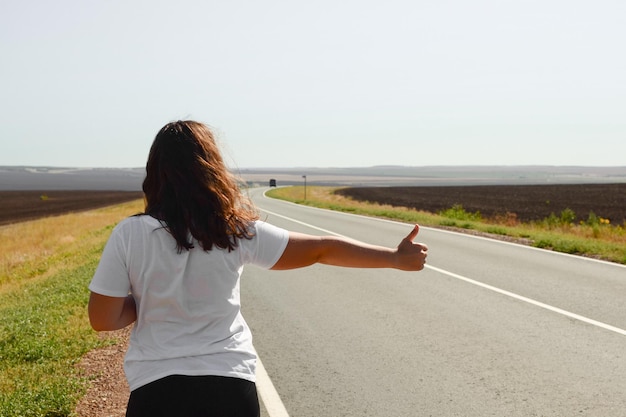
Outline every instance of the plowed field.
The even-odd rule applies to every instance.
[[[414,187],[357,187],[341,189],[336,192],[361,201],[367,201],[414,208],[435,213],[459,205],[469,212],[479,211],[484,218],[488,218],[515,212],[518,219],[525,222],[541,220],[553,213],[558,216],[565,209],[573,210],[579,220],[586,220],[592,211],[599,217],[609,219],[613,225],[626,223],[626,183],[614,184],[542,185],[442,186]],[[142,192],[128,191],[0,191],[0,225],[65,213],[88,210],[142,198]]]
[[[480,212],[483,218],[491,218],[515,212],[519,221],[527,222],[545,219],[553,213],[558,217],[564,209],[572,209],[578,221],[588,219],[590,211],[597,216],[610,220],[611,224],[622,225],[626,220],[626,183],[613,184],[545,185],[518,185],[461,186],[395,187],[360,187],[341,189],[336,193],[358,200],[413,208],[435,213],[460,205],[468,212]]]
[[[135,191],[0,191],[0,225],[35,219],[42,217],[89,210],[143,198],[143,193]]]

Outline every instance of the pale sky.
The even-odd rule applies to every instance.
[[[545,165],[626,166],[626,3],[622,0],[384,0],[249,1],[197,0],[0,0],[0,165],[84,167],[143,167],[155,133],[168,121],[190,118],[214,126],[229,165],[241,168],[266,167],[358,167],[378,165]]]

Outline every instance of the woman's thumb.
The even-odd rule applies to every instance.
[[[416,238],[419,232],[419,226],[420,225],[416,224],[415,225],[411,232],[409,233],[405,239],[411,242]]]

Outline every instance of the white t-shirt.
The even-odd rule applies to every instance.
[[[256,354],[252,344],[252,334],[240,312],[240,278],[244,264],[253,264],[263,268],[271,268],[281,256],[288,242],[288,231],[257,220],[251,226],[255,236],[251,240],[241,239],[237,248],[230,252],[215,247],[210,251],[203,251],[199,243],[194,241],[194,249],[178,253],[175,240],[156,219],[146,215],[126,218],[115,227],[105,247],[97,269],[89,287],[95,293],[113,297],[125,297],[131,292],[135,299],[137,308],[137,320],[133,327],[124,366],[130,389],[134,390],[148,383],[169,375],[211,375],[237,377],[255,382]]]

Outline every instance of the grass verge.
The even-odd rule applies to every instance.
[[[3,255],[0,259],[0,314],[3,319],[0,325],[0,417],[28,417],[41,416],[54,417],[71,416],[79,399],[84,395],[88,382],[80,373],[75,365],[85,353],[105,343],[116,343],[111,340],[103,340],[90,328],[86,310],[89,293],[87,286],[97,265],[101,252],[113,226],[122,219],[141,210],[144,203],[140,200],[101,209],[9,225],[1,229]],[[41,239],[47,240],[42,250]],[[28,248],[29,242],[37,249]],[[12,239],[17,234],[20,239]]]
[[[385,218],[411,223],[417,223],[424,226],[452,229],[463,232],[469,232],[499,239],[510,240],[540,248],[595,258],[617,263],[626,264],[626,231],[621,226],[557,223],[548,220],[530,224],[520,223],[511,218],[493,219],[483,219],[472,213],[467,213],[458,205],[439,213],[431,213],[408,208],[353,200],[334,193],[339,187],[307,186],[307,200],[303,200],[304,191],[302,186],[273,188],[266,194],[270,197],[321,208],[369,216]]]

